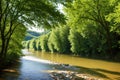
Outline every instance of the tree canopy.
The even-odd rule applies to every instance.
[[[0,50],[0,64],[4,63],[6,58],[6,56],[8,53],[8,49],[10,45],[10,44],[12,41],[12,37],[14,33],[17,33],[16,29],[19,29],[19,32],[22,32],[22,30],[18,28],[24,28],[26,26],[30,27],[30,26],[38,24],[37,25],[37,26],[46,28],[50,28],[55,26],[55,25],[63,23],[62,24],[66,23],[65,22],[65,18],[63,14],[58,11],[60,10],[57,10],[57,3],[54,3],[58,1],[49,0],[0,0],[0,47],[1,45]],[[15,36],[17,37],[14,37],[18,39],[19,37]],[[21,34],[17,35],[19,36]]]

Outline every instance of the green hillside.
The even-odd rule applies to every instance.
[[[42,34],[37,32],[31,31],[27,31],[25,39],[24,38],[25,41],[30,40],[37,37],[41,35]]]

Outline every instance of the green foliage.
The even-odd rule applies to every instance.
[[[21,16],[21,19],[22,17],[23,21],[26,21],[31,24],[34,24],[35,21],[35,25],[37,22],[38,25],[43,26],[47,28],[53,27],[53,26],[58,24],[59,22],[64,23],[65,23],[64,19],[65,19],[63,14],[61,13],[57,10],[55,5],[53,5],[52,1],[46,0],[36,0],[32,1],[34,0],[28,0],[30,1],[25,0],[24,2],[26,3],[24,4],[25,6],[21,9],[25,11],[22,13],[26,15],[25,16]]]
[[[111,25],[111,31],[116,32],[120,35],[120,25],[119,27],[120,21],[120,13],[119,15],[120,9],[120,2],[118,3],[117,3],[115,7],[113,12],[106,16],[107,21],[111,22],[112,27]]]
[[[62,49],[62,53],[65,53],[70,52],[70,43],[68,39],[69,33],[70,28],[67,26],[62,26],[64,27],[61,26],[59,30],[60,30],[60,34],[59,32],[60,36],[61,43]]]
[[[20,26],[16,28],[15,31],[11,37],[11,39],[8,47],[8,51],[6,55],[6,63],[13,61],[17,59],[22,55],[21,51],[22,47],[22,40],[24,39],[26,28],[22,25],[18,25]],[[19,34],[19,38],[18,36]]]
[[[47,44],[49,35],[47,33],[46,35],[42,35],[40,38],[40,44],[42,51],[49,51],[48,46]]]
[[[24,44],[25,48],[29,49],[30,47],[30,41],[25,41],[25,46]]]
[[[118,21],[119,21],[119,3],[120,1],[118,0],[85,0],[75,0],[64,9],[66,13],[67,19],[68,17],[67,25],[68,25],[73,28],[71,28],[71,29],[75,28],[81,35],[84,39],[85,37],[86,47],[83,46],[85,45],[80,44],[82,45],[79,49],[81,51],[80,49],[84,48],[83,50],[87,52],[88,56],[91,55],[95,55],[99,53],[105,57],[106,57],[106,55],[110,58],[116,55],[115,53],[114,55],[114,50],[113,46],[117,45],[119,41],[118,38],[116,42],[116,38],[118,37],[112,37],[115,36],[116,32],[118,33],[117,36],[120,36],[119,31],[119,22],[115,22]],[[74,48],[70,48],[74,51],[78,50],[78,49],[73,47]],[[75,39],[77,40],[75,41],[80,41],[80,40]],[[76,45],[72,43],[71,44],[76,46]],[[74,43],[78,43],[79,44],[80,43],[76,42]],[[71,38],[70,41],[72,42]],[[77,38],[79,39],[81,37]],[[120,51],[116,52],[119,53],[119,52]],[[105,54],[108,53],[110,54]],[[114,13],[114,17],[113,15]],[[75,37],[77,37],[76,35]],[[82,43],[84,43],[83,41]],[[104,53],[105,55],[103,55]],[[77,46],[79,47],[78,45]]]
[[[49,51],[54,52],[56,51],[60,53],[65,53],[70,52],[70,43],[68,39],[69,31],[69,27],[65,26],[64,27],[60,27],[53,29],[52,30],[50,33],[44,34],[36,39],[34,40],[30,40],[29,43],[30,41],[29,49],[33,49],[38,50],[47,51],[51,50]],[[27,42],[27,41],[22,43],[25,45]],[[32,45],[36,45],[36,47],[35,47]]]
[[[36,45],[36,41],[37,40],[34,39],[30,40],[29,45],[29,49],[37,50]]]
[[[49,28],[53,27],[55,25],[62,24],[60,23],[65,24],[65,19],[64,15],[57,10],[56,6],[52,0],[28,0],[0,0],[0,56],[0,68],[2,63],[7,64],[4,61],[11,55],[15,57],[16,56],[17,58],[17,50],[19,55],[21,47],[17,47],[22,45],[19,44],[19,41],[20,43],[22,38],[21,38],[21,34],[18,34],[16,38],[15,32],[16,33],[23,33],[26,31],[22,29],[24,28],[24,26],[30,27],[31,26],[39,26]],[[30,41],[27,42],[22,44],[26,45],[23,47],[31,48],[35,48],[36,50],[36,41],[28,42]],[[14,47],[15,49],[16,48],[14,53],[13,51]],[[32,43],[32,42],[35,44],[34,46]],[[19,45],[17,46],[16,44],[18,44]],[[16,31],[18,29],[20,30]],[[22,35],[22,36],[26,36],[24,35]],[[10,53],[9,55],[7,54]],[[18,28],[22,28],[20,29]],[[20,39],[19,37],[20,35]],[[14,43],[15,42],[15,45]],[[12,53],[14,54],[11,54]]]
[[[40,49],[41,48],[42,51],[47,51],[63,53],[71,53],[71,52],[75,55],[79,55],[89,57],[97,58],[118,60],[120,58],[118,57],[120,54],[120,25],[119,17],[120,7],[120,1],[118,0],[72,0],[71,1],[64,4],[67,6],[64,6],[64,14],[65,14],[67,18],[66,22],[68,23],[65,25],[60,26],[61,24],[57,27],[56,28],[52,28],[50,32],[45,34],[44,34],[37,39],[36,40],[37,43],[36,44],[37,50],[39,46]]]
[[[50,41],[54,41],[51,43],[53,44],[56,51],[60,52],[62,50],[61,47],[62,47],[60,37],[60,33],[59,35],[60,31],[59,33],[59,28],[57,28],[53,30],[50,36],[51,38],[52,36],[52,40]]]
[[[60,53],[65,53],[70,52],[70,44],[68,40],[69,31],[69,27],[65,26],[62,27],[61,25],[60,27],[53,29],[52,30],[50,34],[48,42],[48,46],[51,51],[52,52],[56,51]]]
[[[41,50],[40,41],[39,37],[37,40],[36,38],[36,48],[37,50]]]
[[[55,52],[56,50],[54,46],[54,42],[56,38],[56,36],[54,30],[52,30],[49,37],[48,42],[48,47],[51,52]]]
[[[84,45],[83,38],[79,32],[75,29],[71,29],[70,31],[69,40],[71,44],[71,51],[75,54],[77,55],[82,53],[82,45]]]

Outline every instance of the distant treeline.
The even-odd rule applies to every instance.
[[[102,34],[101,34],[97,31],[98,30],[93,28],[94,26],[89,27],[89,31],[86,30],[86,31],[81,32],[77,29],[76,28],[72,28],[66,26],[62,27],[57,27],[49,32],[40,36],[37,38],[27,41],[23,41],[22,43],[24,48],[37,50],[38,51],[42,51],[53,52],[51,53],[56,52],[66,54],[71,54],[80,56],[85,57],[95,58],[104,59],[108,59],[112,60],[119,61],[120,57],[120,53],[119,44],[118,45],[120,35],[119,35],[115,32],[111,32],[112,40],[112,54],[109,53],[108,44],[106,40],[106,37]]]
[[[32,31],[29,30],[25,33],[27,33],[25,38],[24,39],[25,41],[30,40],[33,38],[35,38],[41,35],[42,34]]]

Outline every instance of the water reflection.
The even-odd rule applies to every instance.
[[[38,59],[34,57],[30,56],[25,56],[23,57],[19,60],[21,61],[15,64],[15,65],[10,68],[6,69],[2,72],[0,74],[0,80],[52,80],[52,79],[48,73],[45,73],[45,70],[50,70],[52,69],[52,65],[50,65],[50,62],[46,60]],[[23,50],[23,51],[25,55],[30,55],[28,54],[30,53],[25,50]]]
[[[21,57],[21,62],[16,64],[17,65],[13,67],[5,70],[1,73],[0,78],[0,80],[52,80],[52,79],[49,74],[44,72],[46,70],[51,70],[52,68],[52,66],[50,64],[42,63],[34,61],[29,60],[22,58]]]
[[[42,63],[34,61],[23,59],[22,60],[22,64],[20,70],[21,75],[20,75],[18,79],[21,80],[52,80],[52,79],[48,74],[43,72],[44,70],[48,70],[52,68],[49,64]]]
[[[52,64],[52,62],[47,60],[40,59],[32,56],[26,56],[22,57],[23,59],[32,61],[44,63]]]
[[[3,72],[0,72],[0,80],[17,80],[20,74],[19,68],[20,70],[21,66],[21,62],[16,62],[18,63],[14,65],[8,68],[9,69],[4,69]]]

